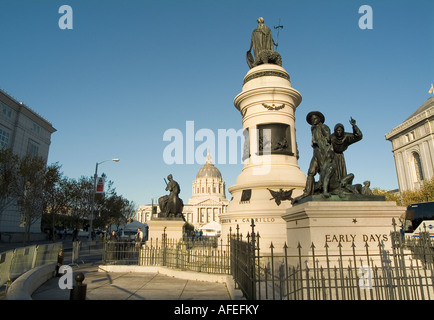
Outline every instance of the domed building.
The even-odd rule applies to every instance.
[[[225,195],[225,183],[219,170],[213,163],[209,151],[205,163],[198,171],[196,177],[192,184],[192,196],[184,206],[183,212],[185,219],[197,229],[209,223],[214,222],[220,223],[220,215],[226,212],[229,201]],[[137,218],[139,222],[145,222],[152,219],[152,206],[156,207],[157,212],[154,207],[154,214],[160,211],[157,204],[140,206]]]
[[[208,153],[205,164],[199,169],[195,179],[192,184],[192,197],[184,208],[184,215],[187,221],[192,224],[197,228],[211,222],[220,222],[219,218],[222,213],[225,213],[229,202],[225,195],[225,183],[218,168],[216,168],[212,162],[210,154]]]
[[[199,169],[194,182],[192,186],[192,199],[190,199],[189,204],[200,202],[202,202],[202,200],[212,198],[218,201],[225,198],[225,183],[222,178],[220,171],[213,165],[211,157],[209,153],[208,153],[206,161],[203,167]]]

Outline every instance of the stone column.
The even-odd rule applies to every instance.
[[[243,157],[244,166],[234,185],[228,188],[233,198],[228,207],[227,212],[221,215],[223,239],[228,234],[231,227],[233,233],[239,224],[241,234],[246,235],[250,230],[251,219],[255,220],[256,230],[261,236],[261,250],[268,250],[271,240],[276,248],[283,246],[286,239],[286,225],[281,216],[291,205],[290,200],[283,201],[278,205],[269,190],[277,191],[281,189],[285,191],[293,189],[293,197],[300,195],[303,191],[307,177],[300,169],[297,162],[297,148],[295,126],[295,112],[302,99],[301,94],[291,86],[289,75],[281,66],[270,64],[263,64],[249,70],[244,79],[242,91],[234,100],[234,105],[241,112],[245,139],[244,153]]]

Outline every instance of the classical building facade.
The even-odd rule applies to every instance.
[[[0,148],[4,149],[9,148],[16,154],[21,157],[28,154],[41,157],[47,162],[49,150],[51,142],[51,134],[56,131],[52,124],[23,103],[17,100],[2,90],[0,90]],[[0,217],[0,232],[8,232],[15,233],[24,232],[24,227],[21,222],[22,220],[19,211],[15,206],[11,206],[2,213]],[[31,228],[31,232],[40,233],[40,223],[34,223]]]
[[[414,190],[418,188],[424,180],[428,180],[432,178],[434,174],[433,167],[434,169],[434,97],[431,97],[416,110],[402,123],[393,129],[384,137],[392,143],[392,150],[394,157],[399,187],[400,191],[410,190]]]
[[[220,215],[226,212],[229,201],[225,195],[225,184],[219,170],[213,164],[210,154],[208,154],[205,165],[200,168],[192,185],[192,196],[184,206],[183,212],[185,219],[197,229],[211,222],[216,222],[220,223]],[[145,223],[155,217],[160,211],[157,203],[149,205],[144,205],[139,207],[137,217],[138,221]]]

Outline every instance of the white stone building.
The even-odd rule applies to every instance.
[[[51,142],[51,134],[56,131],[52,124],[23,103],[18,101],[14,98],[2,90],[0,90],[0,148],[10,148],[16,155],[22,157],[28,154],[41,157],[47,162],[49,150]],[[19,211],[15,206],[11,206],[3,212],[0,217],[0,233],[24,233],[24,227],[21,222],[21,216]],[[40,233],[40,223],[34,223],[31,227],[30,232],[35,233]]]
[[[433,177],[434,159],[434,97],[431,97],[423,104],[404,121],[385,136],[392,144],[392,150],[394,157],[399,187],[400,191],[413,190],[417,189],[424,180],[429,180]]]
[[[216,222],[220,223],[220,215],[226,212],[229,201],[225,195],[225,184],[219,170],[213,164],[210,154],[208,154],[205,165],[200,168],[192,185],[192,196],[184,206],[183,212],[185,219],[197,229],[211,222]],[[149,205],[144,205],[139,207],[137,215],[137,220],[144,223],[152,219],[160,210],[157,203]],[[152,213],[152,207],[154,207],[154,216]]]

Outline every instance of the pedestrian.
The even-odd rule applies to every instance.
[[[113,242],[117,241],[117,239],[116,232],[113,230],[110,236],[110,241]]]
[[[73,232],[72,241],[75,242],[73,241],[78,241],[78,230],[75,228]]]
[[[143,240],[143,231],[142,233],[141,228],[138,228],[138,230],[135,236],[135,239],[136,247],[140,247],[141,244]]]

